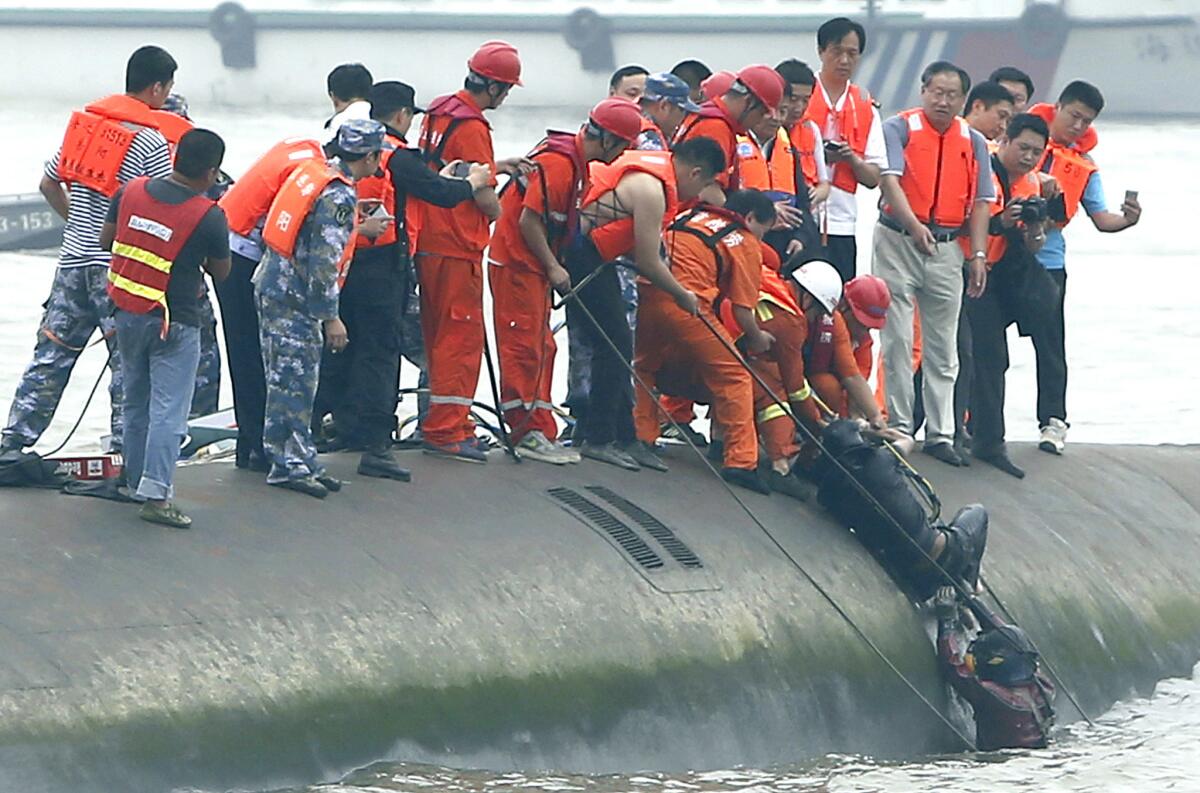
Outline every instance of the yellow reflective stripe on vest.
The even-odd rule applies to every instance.
[[[158,303],[165,303],[165,291],[136,282],[125,277],[110,269],[108,275],[108,279],[115,287],[133,295]]]
[[[756,312],[758,320],[764,322],[770,321],[773,318],[774,314],[771,308],[771,304],[764,300],[762,300],[760,295],[760,300],[756,306]]]
[[[112,253],[134,260],[160,271],[169,275],[173,262],[141,248],[126,243],[114,242],[112,249]]]

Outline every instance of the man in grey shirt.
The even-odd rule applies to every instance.
[[[942,461],[957,466],[965,463],[953,446],[954,428],[953,390],[958,369],[957,328],[962,299],[963,267],[968,268],[968,296],[979,297],[985,288],[988,208],[994,194],[986,139],[959,117],[970,82],[964,70],[941,60],[928,66],[922,74],[921,107],[899,113],[882,124],[889,163],[880,176],[883,201],[874,236],[873,271],[888,284],[892,299],[881,338],[890,425],[911,435],[915,430],[912,359],[914,303],[919,306],[923,344],[923,396],[927,418],[924,451]]]

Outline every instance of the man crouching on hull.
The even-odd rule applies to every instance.
[[[820,501],[845,527],[853,529],[860,542],[880,560],[899,584],[919,602],[931,598],[939,587],[947,584],[946,575],[970,592],[975,592],[987,538],[988,514],[979,504],[963,507],[947,525],[932,521],[909,487],[897,455],[864,439],[857,421],[841,420],[830,423],[822,432],[822,442],[827,456],[821,459],[816,470]]]
[[[954,587],[942,587],[937,592],[935,602],[938,618],[937,646],[939,665],[953,689],[972,705],[976,727],[976,745],[981,752],[1009,748],[1045,748],[1054,717],[1054,685],[1039,670],[1037,649],[1019,626],[1003,624],[974,601],[970,610],[963,607]],[[963,618],[974,621],[977,611],[983,627],[972,640]]]

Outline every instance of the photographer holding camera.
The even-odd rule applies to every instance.
[[[1006,329],[1015,320],[1023,335],[1038,335],[1057,299],[1058,287],[1034,256],[1046,240],[1047,201],[1042,195],[1041,183],[1034,171],[1049,141],[1048,125],[1038,117],[1023,113],[1013,117],[990,160],[996,196],[992,209],[987,249],[988,287],[982,296],[965,301],[971,328],[975,368],[970,399],[972,455],[1020,479],[1025,473],[1009,459],[1005,446],[1004,403],[1005,377],[1009,362]],[[1046,189],[1053,191],[1057,186],[1050,182]]]

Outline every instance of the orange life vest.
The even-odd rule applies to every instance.
[[[277,143],[253,164],[249,169],[219,200],[219,206],[225,211],[231,231],[244,236],[250,234],[264,217],[286,179],[302,163],[313,161],[324,162],[324,154],[318,141],[301,138],[290,138]]]
[[[1063,228],[1071,221],[1078,210],[1090,176],[1098,169],[1087,155],[1073,148],[1050,142],[1037,169],[1054,177],[1060,187],[1065,208],[1066,220],[1058,225]]]
[[[735,138],[737,142],[736,151],[741,188],[763,191],[771,190],[771,180],[767,161],[759,144],[749,135],[739,135]]]
[[[650,174],[662,182],[666,203],[662,226],[664,230],[679,212],[679,203],[675,173],[670,152],[627,150],[611,163],[596,161],[589,163],[589,184],[580,205],[582,211],[604,195],[613,191],[625,175],[632,172],[644,172]],[[635,245],[633,220],[631,216],[610,220],[588,232],[589,237],[604,261],[611,261],[632,251]]]
[[[816,154],[816,137],[813,126],[808,122],[802,120],[790,132],[782,127],[777,131],[776,139],[769,152],[768,163],[770,174],[771,189],[797,196],[797,162],[799,162],[800,176],[807,185],[816,185],[818,181]]]
[[[993,162],[992,178],[995,201],[989,205],[990,213],[994,217],[1002,212],[1011,200],[1022,199],[1040,195],[1041,189],[1040,183],[1035,173],[1030,172],[1010,185],[1011,192],[1007,196]],[[987,264],[989,268],[999,262],[1007,250],[1008,239],[1004,234],[989,234],[987,242]],[[968,237],[959,237],[958,242],[966,258],[971,255],[971,244]],[[999,149],[995,143],[989,143],[989,149],[994,154]]]
[[[728,129],[729,137],[736,141],[738,136],[746,134],[744,127],[732,119],[722,100],[718,97],[700,104],[700,111],[687,117],[676,132],[674,142],[679,143],[688,139],[693,129],[702,119],[717,119],[723,122]],[[729,183],[726,192],[736,191],[742,187],[742,176],[740,170],[740,159],[737,155],[737,143],[726,167]]]
[[[119,309],[143,315],[160,306],[163,312],[162,338],[166,338],[170,320],[166,294],[174,262],[187,241],[214,203],[203,195],[198,194],[177,205],[156,200],[147,190],[148,177],[138,177],[126,185],[120,202],[108,278],[107,291],[113,302]]]
[[[1076,140],[1072,147],[1077,151],[1084,154],[1090,153],[1098,144],[1098,134],[1094,126],[1090,127]],[[1042,118],[1049,126],[1052,122],[1057,112],[1055,105],[1044,103],[1038,103],[1028,108],[1026,112]]]
[[[263,240],[266,245],[281,256],[290,260],[294,254],[299,232],[307,216],[324,189],[333,181],[341,181],[353,187],[353,182],[323,159],[306,160],[290,174],[273,200],[267,213],[263,229]],[[344,282],[348,265],[354,252],[357,234],[356,230],[351,236],[337,265],[339,284]]]
[[[395,191],[388,168],[389,161],[395,149],[404,147],[404,141],[387,132],[384,139],[395,148],[383,148],[381,155],[379,168],[383,171],[381,176],[371,175],[356,182],[357,195],[360,201],[378,199],[388,214],[394,214],[395,206]],[[386,246],[397,243],[397,224],[393,221],[381,235],[372,239],[363,235],[355,235],[355,249],[362,249]]]
[[[478,120],[490,128],[490,124],[480,109],[464,99],[463,92],[436,97],[427,107],[419,141],[419,147],[433,170],[441,170],[446,164],[442,157],[446,147],[455,129],[465,120]]]
[[[958,228],[967,220],[974,197],[979,164],[975,156],[970,127],[962,117],[956,117],[945,133],[939,133],[929,122],[922,109],[918,108],[899,113],[908,125],[908,142],[904,150],[905,168],[899,182],[915,215],[924,224],[933,224],[946,228]]]
[[[835,111],[826,101],[825,92],[818,80],[802,120],[814,122],[826,141],[847,142],[851,149],[860,157],[865,156],[868,138],[874,115],[873,101],[865,88],[847,83],[845,100],[840,111]],[[857,192],[859,184],[850,165],[840,161],[834,165],[832,171],[832,185],[851,193]]]
[[[150,128],[160,131],[173,148],[193,125],[187,119],[165,111],[155,110],[139,100],[123,93],[101,99],[72,114],[65,132],[59,159],[58,174],[60,180],[67,183],[77,183],[110,197],[119,190],[118,171],[140,128]]]

